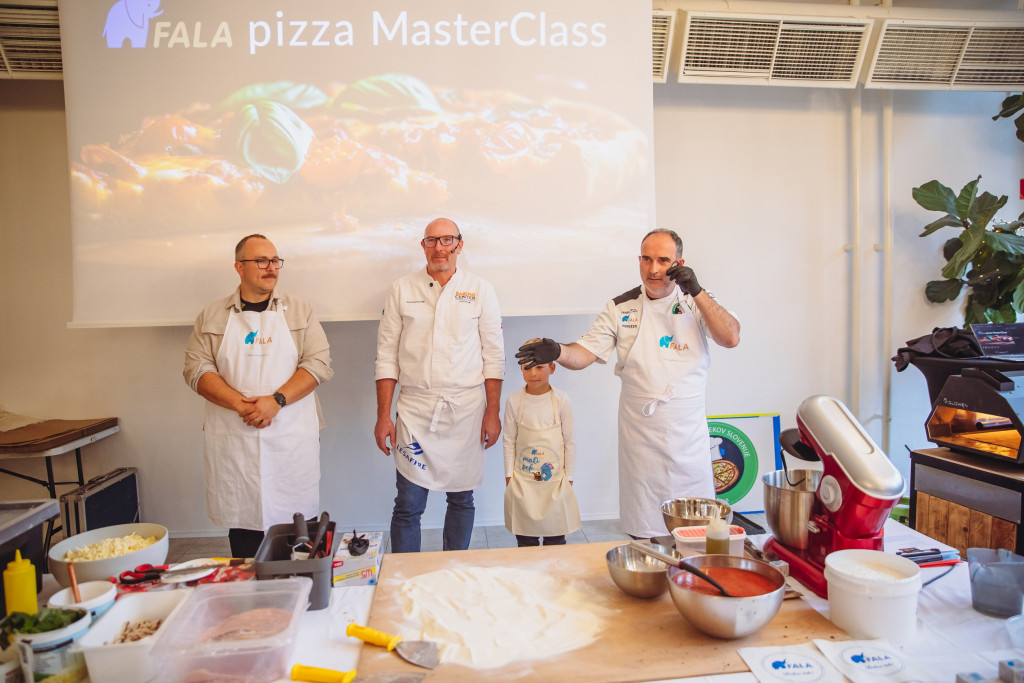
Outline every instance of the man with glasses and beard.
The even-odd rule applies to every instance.
[[[457,268],[457,260],[465,245],[457,225],[447,218],[438,218],[427,225],[421,242],[427,266],[394,282],[387,296],[379,325],[375,368],[377,415],[374,436],[380,451],[395,457],[397,490],[390,530],[392,552],[419,552],[421,545],[420,522],[429,491],[444,491],[448,500],[443,535],[443,550],[468,549],[475,513],[473,490],[483,482],[484,450],[497,442],[501,431],[500,397],[504,366],[504,353],[500,311],[494,288],[482,279]],[[397,384],[401,385],[394,421],[390,412]]]
[[[297,511],[309,519],[319,512],[319,430],[324,425],[314,389],[333,376],[327,339],[308,302],[276,290],[283,263],[273,243],[261,234],[244,237],[235,248],[235,268],[241,283],[233,294],[206,307],[198,317],[186,349],[184,377],[191,388],[205,398],[204,443],[208,514],[213,522],[228,527],[233,557],[254,557],[269,525],[289,522]]]

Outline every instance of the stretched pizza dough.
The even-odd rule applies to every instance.
[[[594,641],[603,629],[605,618],[612,612],[595,603],[594,597],[584,593],[567,581],[541,572],[500,567],[468,567],[435,571],[406,581],[400,589],[406,618],[409,622],[422,624],[420,630],[402,634],[408,639],[438,642],[441,661],[482,669],[499,667],[516,661],[547,658],[585,646]]]

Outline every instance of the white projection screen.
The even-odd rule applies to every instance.
[[[236,284],[232,247],[244,235],[261,232],[274,241],[285,263],[280,287],[310,299],[321,320],[377,319],[387,287],[395,279],[425,264],[419,241],[426,222],[441,215],[457,221],[466,243],[458,265],[494,283],[505,315],[596,313],[607,299],[637,284],[638,241],[652,223],[650,3],[645,0],[577,0],[506,2],[471,0],[61,0],[60,9],[70,164],[74,279],[74,326],[190,324],[204,305],[231,292]]]

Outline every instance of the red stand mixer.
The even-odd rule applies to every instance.
[[[790,574],[820,597],[827,598],[827,583],[824,576],[825,557],[832,552],[845,549],[883,549],[883,525],[904,492],[904,478],[841,402],[829,396],[813,396],[802,402],[797,411],[797,428],[780,433],[780,442],[784,451],[802,460],[823,462],[823,470],[791,470],[787,468],[764,475],[765,513],[774,536],[764,545],[765,552],[773,552],[789,564]]]

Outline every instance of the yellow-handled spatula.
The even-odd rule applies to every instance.
[[[437,644],[427,641],[404,641],[401,636],[394,636],[353,622],[349,624],[346,630],[346,635],[357,638],[367,643],[384,647],[389,651],[395,651],[408,662],[417,666],[432,669],[436,667],[439,663]]]
[[[308,666],[296,663],[291,670],[291,681],[303,681],[309,683],[419,683],[428,674],[418,673],[377,673],[359,676],[356,670],[346,672],[324,668]]]

